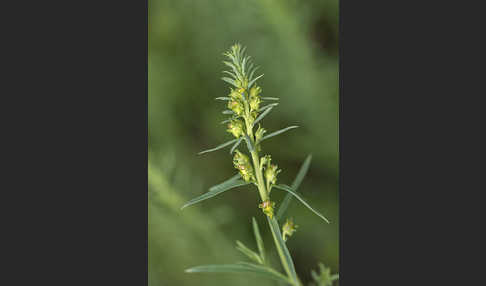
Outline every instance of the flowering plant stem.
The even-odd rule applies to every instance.
[[[257,186],[262,202],[269,200],[268,190],[266,188],[263,178],[263,171],[260,167],[260,163],[258,151],[254,148],[250,153],[252,157],[253,163],[253,168],[255,171],[257,182]],[[283,267],[289,278],[296,275],[292,273],[287,261],[285,258],[284,251],[279,243],[277,235],[271,225],[272,221],[278,225],[278,223],[274,217],[268,219],[268,224],[273,236],[276,248],[280,258]],[[247,133],[254,146],[256,145],[254,140],[253,129],[249,117],[248,104],[245,104],[245,113],[246,113],[244,117]],[[297,279],[293,284],[297,286],[301,284]]]
[[[271,155],[259,156],[261,142],[297,127],[292,126],[276,131],[264,136],[266,130],[262,128],[260,122],[279,103],[273,103],[260,107],[261,102],[269,100],[278,100],[278,98],[260,96],[262,89],[255,82],[264,75],[253,77],[256,68],[254,68],[249,56],[245,56],[244,49],[237,43],[225,54],[231,61],[223,62],[232,69],[224,72],[232,77],[221,78],[235,87],[231,89],[229,96],[215,98],[219,100],[228,101],[228,110],[224,110],[222,114],[228,114],[232,117],[223,122],[228,122],[228,131],[236,138],[214,148],[200,152],[202,154],[218,150],[233,144],[230,154],[234,152],[233,163],[239,174],[211,188],[204,194],[187,202],[182,208],[192,205],[215,196],[230,189],[249,184],[253,184],[257,187],[261,201],[259,205],[266,217],[285,275],[271,268],[265,260],[266,256],[256,220],[252,220],[259,253],[256,253],[241,242],[237,240],[237,249],[258,264],[243,262],[235,264],[197,266],[186,270],[186,272],[217,272],[254,273],[295,286],[301,286],[302,284],[297,276],[293,261],[285,242],[296,230],[297,226],[288,218],[281,231],[278,221],[283,216],[292,196],[297,198],[301,203],[325,221],[330,223],[325,217],[314,209],[296,193],[298,187],[308,169],[310,162],[310,155],[305,161],[291,187],[283,184],[277,184],[277,176],[280,172],[277,165],[271,163]],[[274,215],[275,202],[271,201],[270,195],[272,188],[289,192],[278,210],[277,216]],[[319,286],[330,286],[333,281],[323,267],[322,275],[315,274]],[[237,148],[242,141],[246,142],[251,159]],[[256,132],[253,128],[259,123]]]

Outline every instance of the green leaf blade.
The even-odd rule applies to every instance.
[[[213,187],[209,189],[209,191],[189,201],[181,207],[181,210],[191,205],[195,204],[213,197],[222,193],[226,191],[237,187],[247,185],[251,183],[247,182],[238,179],[236,180],[230,180],[219,185]]]
[[[251,152],[254,150],[254,146],[251,140],[247,134],[243,135],[245,136],[245,142],[246,140],[248,150]]]
[[[240,137],[236,143],[234,144],[230,150],[230,153],[231,155],[238,146],[240,144],[244,137]]]
[[[278,252],[282,259],[282,265],[288,274],[290,279],[295,285],[299,285],[297,276],[292,258],[284,241],[283,240],[277,220],[274,218],[270,219],[267,215],[267,219],[271,228],[276,247]]]
[[[287,191],[288,192],[298,199],[301,203],[313,212],[322,219],[328,223],[330,223],[328,219],[326,218],[320,213],[314,209],[304,200],[296,193],[292,190],[292,188],[286,185],[281,184],[279,185],[278,185],[273,186],[278,189]]]
[[[260,74],[262,75],[258,76],[252,80],[251,81],[248,85],[248,88],[251,88],[254,83],[259,79],[264,76],[264,74]]]
[[[281,100],[279,98],[271,97],[261,97],[262,100],[275,100],[273,101]]]
[[[292,190],[294,190],[294,192],[297,192],[300,185],[307,173],[310,166],[310,164],[312,160],[312,155],[309,154],[304,161],[299,170],[297,175],[294,180],[291,186]],[[283,216],[289,205],[293,197],[293,195],[289,193],[285,195],[285,197],[280,206],[277,213],[277,220],[280,220]]]
[[[227,185],[233,182],[238,180],[241,176],[240,173],[238,173],[236,174],[230,178],[217,185],[215,185],[209,188],[209,192],[210,191],[218,189],[223,188]]]
[[[255,218],[253,216],[252,221],[253,229],[255,238],[259,252],[261,259],[262,257],[263,263],[265,263],[265,253],[263,240],[260,233],[259,228],[259,227]]]
[[[229,97],[218,97],[214,99],[217,100],[221,100],[228,101],[232,99]]]
[[[259,142],[261,142],[272,137],[279,135],[289,130],[294,129],[300,127],[298,126],[290,126],[285,128],[284,128],[280,130],[273,132],[263,137]]]
[[[229,141],[228,141],[218,146],[211,149],[205,150],[198,153],[198,155],[200,155],[211,152],[219,150],[232,144],[238,140],[239,139],[234,139]]]
[[[259,112],[266,110],[268,108],[277,106],[279,103],[271,103],[273,104],[269,104],[260,108],[258,111]]]
[[[190,273],[251,273],[268,278],[274,280],[283,282],[291,284],[288,278],[276,271],[268,267],[264,266],[256,265],[248,263],[239,263],[237,264],[230,264],[210,265],[206,265],[193,267],[185,270],[185,272]]]
[[[263,261],[261,257],[257,253],[250,249],[241,242],[237,240],[236,242],[238,246],[235,248],[244,254],[249,258],[254,261],[260,264],[263,264]]]
[[[221,79],[226,82],[234,86],[234,87],[238,87],[238,84],[237,86],[236,81],[230,78],[226,77],[222,77]]]
[[[256,118],[252,125],[253,126],[255,126],[255,124],[262,120],[273,108],[273,106],[268,108]]]

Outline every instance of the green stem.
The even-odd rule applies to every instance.
[[[269,195],[264,182],[262,170],[260,167],[259,155],[257,151],[255,145],[255,149],[250,152],[253,160],[253,165],[257,182],[258,190],[262,201],[266,201],[269,200]],[[294,286],[299,286],[300,284],[298,280],[297,281],[292,278],[293,276],[292,272],[285,258],[284,251],[279,243],[277,236],[271,225],[271,220],[275,220],[278,226],[278,222],[274,218],[270,219],[269,217],[268,221],[268,225],[272,233],[276,247],[278,253],[283,267],[289,279]],[[253,128],[248,119],[250,114],[249,109],[248,103],[245,101],[244,103],[246,116],[244,116],[246,126],[247,134],[254,144],[255,143],[253,131]]]

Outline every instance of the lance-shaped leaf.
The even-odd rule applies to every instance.
[[[252,126],[255,126],[256,122],[257,123],[265,117],[273,108],[273,106],[267,109],[257,117],[255,121],[253,122]]]
[[[228,101],[232,99],[229,97],[218,97],[214,99],[217,100],[221,100]]]
[[[266,100],[279,100],[279,98],[271,97],[261,97],[261,99]]]
[[[245,136],[245,142],[246,140],[248,150],[251,152],[254,150],[254,146],[251,140],[247,134],[243,135]]]
[[[231,110],[224,110],[223,109],[222,114],[230,115],[235,113]]]
[[[231,182],[237,181],[241,177],[240,173],[238,173],[233,176],[225,181],[217,185],[215,185],[209,188],[209,192],[210,191],[223,187]]]
[[[238,70],[232,63],[225,61],[223,63],[228,66],[232,68],[233,71],[241,81],[242,77],[242,76]]]
[[[231,155],[238,146],[240,144],[244,137],[240,137],[238,140],[233,146],[230,150],[230,153]]]
[[[300,168],[299,171],[292,184],[291,187],[296,193],[300,185],[308,171],[312,159],[312,155],[308,155],[303,163]],[[280,206],[277,213],[277,220],[280,220],[283,216],[289,205],[292,199],[292,194],[288,193],[285,197]]]
[[[249,57],[245,57],[243,58],[241,66],[242,74],[246,74],[245,71],[247,61],[251,58],[248,56]]]
[[[231,84],[236,87],[238,87],[238,84],[237,86],[236,81],[230,78],[226,77],[222,77],[221,79],[226,82]]]
[[[300,127],[298,126],[291,126],[284,128],[280,130],[273,132],[263,137],[259,142],[259,143],[265,140],[278,135],[283,133],[289,130],[294,129]]]
[[[221,73],[225,73],[233,77],[233,79],[236,79],[234,80],[238,79],[236,75],[233,73],[229,71],[224,71]]]
[[[263,260],[262,259],[258,254],[247,247],[241,242],[237,240],[236,242],[237,244],[237,250],[238,250],[244,254],[249,258],[254,261],[260,264],[263,264]]]
[[[257,67],[256,67],[250,72],[249,79],[251,82],[253,80],[253,76],[255,72],[259,67],[258,65]]]
[[[265,111],[263,110],[267,109],[271,107],[274,107],[278,105],[278,103],[271,103],[273,104],[269,104],[260,108],[258,111],[258,112]]]
[[[261,237],[258,225],[256,220],[253,216],[252,221],[254,234],[257,245],[261,259],[262,259],[263,263],[265,263],[265,253],[263,241],[262,237]]]
[[[264,266],[247,263],[240,263],[236,264],[230,264],[210,265],[206,265],[193,267],[185,270],[185,272],[190,273],[198,273],[202,272],[211,273],[251,273],[274,280],[292,284],[287,277],[271,268]]]
[[[241,118],[243,116],[239,116],[236,115],[232,116],[232,117],[220,122],[220,124],[223,124],[228,123],[233,120]]]
[[[275,217],[271,219],[267,216],[268,221],[272,231],[272,235],[274,239],[277,250],[281,258],[282,265],[291,280],[295,285],[299,285],[297,276],[292,258],[282,237],[278,223]]]
[[[232,144],[238,140],[239,139],[235,139],[231,140],[220,145],[214,148],[202,151],[197,154],[199,155],[210,152],[216,151],[223,148],[228,146]]]
[[[248,88],[251,88],[254,82],[255,83],[259,78],[263,77],[264,74],[260,74],[262,75],[258,76],[249,82],[251,83],[248,84]]]
[[[303,204],[318,216],[328,223],[330,221],[317,211],[312,208],[306,201],[301,198],[298,194],[293,191],[291,187],[290,187],[286,185],[281,184],[273,186],[275,187],[275,188],[287,191],[295,197]]]
[[[213,197],[222,193],[226,191],[237,187],[247,185],[251,183],[247,182],[238,179],[234,180],[231,179],[223,183],[213,187],[209,189],[209,191],[189,201],[181,207],[181,210],[191,205],[195,204]]]

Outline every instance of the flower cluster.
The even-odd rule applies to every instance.
[[[287,240],[287,236],[290,237],[295,232],[298,225],[295,225],[292,218],[291,219],[287,219],[287,220],[285,223],[282,228],[282,232],[283,240],[285,241]]]
[[[228,96],[223,99],[228,100],[227,107],[229,110],[228,114],[233,114],[229,120],[227,131],[232,134],[235,138],[240,138],[240,142],[243,138],[248,141],[247,144],[255,147],[256,152],[262,151],[259,142],[262,140],[266,130],[259,125],[257,130],[254,132],[253,128],[255,120],[258,118],[259,112],[266,108],[261,109],[262,97],[261,99],[262,88],[256,84],[256,80],[262,76],[252,77],[257,68],[253,66],[249,56],[245,56],[244,49],[238,44],[232,46],[230,50],[223,54],[230,59],[224,62],[231,70],[223,72],[231,76],[221,78],[225,81],[233,85]],[[265,214],[270,217],[273,217],[274,207],[275,203],[267,199],[270,193],[271,188],[276,184],[277,175],[280,171],[276,165],[270,163],[270,156],[262,156],[259,166],[256,166],[258,161],[252,162],[256,165],[254,167],[249,158],[238,150],[236,150],[233,160],[234,167],[238,169],[243,180],[257,184],[262,193],[262,200],[266,200],[260,206]],[[254,154],[253,158],[258,157],[258,153]],[[256,172],[258,172],[258,181]]]
[[[234,135],[237,138],[245,134],[244,129],[244,125],[242,121],[238,119],[233,119],[228,123],[228,127],[227,131]]]
[[[277,176],[281,171],[278,167],[277,165],[271,163],[271,156],[269,155],[265,155],[267,156],[262,157],[260,164],[261,164],[261,168],[264,169],[264,173],[266,182],[266,186],[269,193],[274,185],[275,185],[277,180]]]
[[[253,181],[255,180],[254,175],[253,168],[248,156],[245,155],[238,150],[236,150],[235,153],[233,160],[234,167],[239,170],[241,176],[246,182]]]
[[[267,200],[260,204],[259,203],[259,208],[261,208],[264,213],[271,219],[273,218],[274,212],[275,202],[269,201],[271,200]]]

